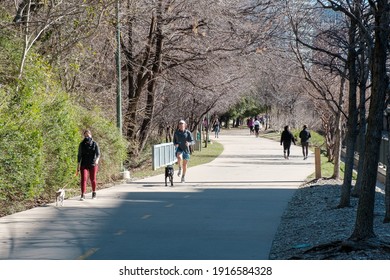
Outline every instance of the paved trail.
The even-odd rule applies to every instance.
[[[247,135],[247,130],[222,131],[218,141],[224,145],[224,153],[211,163],[189,168],[185,184],[179,183],[179,179],[175,174],[175,184],[173,188],[164,186],[164,176],[160,175],[98,191],[98,199],[92,200],[89,193],[87,199],[82,202],[76,197],[65,200],[64,207],[57,207],[53,204],[33,209],[5,217],[0,219],[0,259],[60,259],[64,260],[85,259],[118,260],[122,259],[153,260],[189,260],[193,259],[212,260],[268,259],[271,244],[282,214],[295,190],[314,169],[314,160],[312,156],[307,160],[302,159],[300,146],[293,146],[291,160],[285,160],[282,155],[282,149],[278,142]]]

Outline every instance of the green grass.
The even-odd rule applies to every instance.
[[[329,162],[327,157],[323,154],[321,154],[321,177],[328,178],[329,178],[333,175],[334,165],[332,162]],[[308,175],[310,176],[306,179],[309,180],[309,181],[315,179],[315,173]],[[342,170],[340,172],[340,177],[343,178],[344,174]],[[340,163],[342,164],[343,167],[344,165],[344,163]]]
[[[267,131],[262,134],[261,133],[261,137],[262,137],[272,140],[276,141],[280,141],[281,133],[271,130],[273,131]]]
[[[331,162],[329,162],[327,157],[323,154],[321,154],[321,177],[327,178],[331,178],[329,177],[333,176],[334,170],[334,164]],[[346,163],[342,162],[340,164],[340,179],[344,179],[345,164]],[[313,173],[306,179],[310,180],[315,179],[315,173]],[[352,177],[353,180],[357,180],[357,174],[354,170]]]
[[[211,142],[213,143],[208,143],[208,147],[206,148],[202,145],[201,151],[194,151],[190,159],[188,166],[189,168],[195,166],[208,163],[210,162],[220,155],[223,151],[223,145],[218,142]],[[142,168],[135,170],[131,171],[131,176],[132,180],[135,180],[162,174],[164,173],[164,168],[160,168],[156,170],[152,170],[151,160],[147,165]]]

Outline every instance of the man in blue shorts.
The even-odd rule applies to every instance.
[[[186,182],[185,181],[185,176],[187,168],[187,165],[190,158],[190,151],[189,146],[195,144],[192,133],[188,130],[186,128],[186,124],[184,120],[180,120],[178,126],[178,128],[175,133],[174,136],[173,142],[176,148],[176,155],[179,167],[178,176],[182,175],[181,180],[182,183]]]

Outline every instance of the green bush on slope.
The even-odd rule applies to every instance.
[[[82,138],[82,130],[87,127],[92,130],[95,138],[101,146],[102,156],[100,171],[98,177],[99,182],[106,183],[113,175],[118,173],[120,164],[126,157],[126,143],[113,123],[105,119],[99,110],[89,111],[74,104],[68,94],[63,92],[53,70],[41,57],[31,52],[28,58],[22,79],[16,79],[17,70],[14,66],[18,64],[19,59],[17,43],[6,36],[0,36],[0,50],[3,60],[0,67],[0,209],[10,209],[7,214],[14,211],[22,210],[28,200],[32,203],[39,201],[45,202],[54,197],[54,191],[65,185],[78,190],[78,179],[74,176],[76,171],[78,146]]]

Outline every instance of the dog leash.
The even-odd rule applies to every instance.
[[[66,189],[66,187],[71,183],[69,182],[65,184],[62,188],[62,189]],[[74,176],[75,177],[77,177],[79,175],[79,171],[77,169],[76,172]]]

